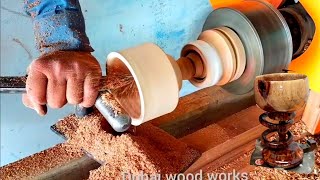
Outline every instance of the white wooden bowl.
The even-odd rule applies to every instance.
[[[114,61],[120,61],[128,68],[135,80],[139,93],[139,98],[140,102],[134,103],[134,101],[120,102],[121,106],[125,103],[133,103],[127,107],[141,106],[140,107],[139,117],[132,117],[132,125],[137,126],[145,122],[171,112],[175,109],[178,103],[179,95],[179,86],[177,77],[175,71],[166,54],[156,45],[151,43],[148,43],[118,52],[113,52],[108,55],[107,62],[108,69],[111,68]]]

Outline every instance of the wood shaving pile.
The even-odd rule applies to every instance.
[[[14,163],[9,164],[0,168],[0,179],[5,180],[29,179],[33,179],[37,176],[54,168],[60,167],[73,160],[74,159],[82,157],[84,154],[80,149],[76,149],[64,144],[59,144],[54,147],[35,154],[20,160]]]
[[[191,149],[185,144],[179,141],[153,125],[147,124],[139,126],[135,134],[124,134],[117,136],[114,135],[107,130],[108,126],[105,120],[100,115],[83,120],[79,121],[79,127],[74,135],[72,135],[68,142],[72,147],[82,148],[93,156],[93,158],[105,163],[99,169],[92,171],[89,179],[110,179],[122,177],[122,173],[130,173],[137,176],[141,171],[147,174],[155,174],[159,173],[163,174],[168,173],[179,173],[197,157],[200,155],[197,152]]]
[[[294,136],[298,137],[302,135],[307,133],[307,128],[305,124],[300,120],[296,122],[290,127],[290,130],[293,134]]]
[[[69,138],[75,133],[79,126],[79,119],[73,114],[68,116],[63,119],[59,120],[55,125],[55,129],[60,133],[64,135],[67,139]],[[86,118],[88,117],[83,117]]]
[[[260,167],[256,167],[253,171],[249,173],[249,178],[255,180],[284,180],[288,179],[292,180],[297,179],[303,180],[302,179],[308,180],[307,179],[313,180],[311,179],[315,180],[320,178],[319,173],[319,171],[315,170],[314,174],[304,175],[306,174],[299,174],[297,173],[284,170],[280,170],[269,168]]]

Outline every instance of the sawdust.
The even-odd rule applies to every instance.
[[[97,169],[90,172],[90,179],[113,179],[120,178],[123,172],[132,173],[134,176],[142,172],[146,174],[167,173],[180,173],[200,155],[197,151],[191,149],[185,144],[179,141],[158,128],[150,124],[146,124],[139,126],[133,134],[114,135],[112,130],[102,115],[96,109],[93,114],[80,119],[72,115],[66,117],[56,124],[56,129],[70,139],[65,143],[39,153],[2,168],[1,169],[1,179],[24,179],[33,178],[37,175],[39,175],[52,169],[63,165],[71,160],[80,158],[84,155],[80,149],[90,153],[93,157],[104,165]]]
[[[72,137],[72,135],[74,135],[76,131],[79,126],[79,119],[73,114],[68,116],[67,116],[63,119],[59,120],[55,125],[55,130],[62,134],[68,139]]]
[[[135,82],[133,77],[130,72],[124,73],[116,67],[112,68],[109,68],[107,72],[108,72],[107,75],[105,82],[105,85],[106,83],[108,89],[113,90],[114,90],[125,87],[125,86],[132,87],[133,84],[135,84]]]
[[[29,179],[34,179],[34,177],[50,170],[50,169],[59,167],[67,163],[76,158],[79,158],[83,156],[83,154],[81,150],[69,146],[65,144],[59,144],[51,148],[35,154],[20,160],[14,163],[9,164],[0,168],[0,179],[5,180]]]
[[[139,174],[142,170],[145,174],[168,173],[179,173],[199,155],[197,152],[191,149],[186,145],[163,131],[149,124],[145,124],[138,127],[135,134],[124,134],[117,136],[113,135],[109,129],[108,131],[108,125],[104,119],[99,114],[83,120],[79,121],[79,127],[74,135],[68,141],[69,144],[78,148],[82,148],[93,156],[92,157],[105,165],[91,172],[90,179],[107,179],[120,178],[123,173]]]
[[[307,133],[307,128],[303,121],[299,120],[295,122],[290,128],[290,130],[294,136],[300,137],[302,135]]]
[[[79,8],[75,7],[77,8],[72,10],[65,8],[66,12],[64,13],[56,13],[53,15],[48,17],[42,21],[34,21],[33,26],[36,44],[37,48],[41,54],[45,54],[49,52],[62,51],[68,51],[72,50],[79,51],[79,50],[87,52],[92,52],[94,51],[90,45],[90,43],[86,34],[82,29],[82,27],[77,27],[67,24],[64,22],[66,19],[70,22],[75,22],[79,24],[84,24],[84,19],[82,13],[73,13],[76,11],[80,10],[80,6]],[[56,29],[64,29],[64,31],[60,31],[60,34],[64,34],[70,38],[66,38],[58,39],[61,41],[53,41],[51,37],[56,31]],[[34,18],[42,12],[32,11],[30,15]],[[36,2],[29,5],[31,7],[37,6],[40,1],[36,1]],[[78,41],[80,39],[82,43],[75,44],[75,41]],[[57,8],[56,11],[60,11]]]
[[[319,168],[318,170],[316,169],[314,173],[315,174],[308,174],[310,175],[303,174],[299,174],[297,173],[284,170],[280,170],[269,168],[260,167],[256,167],[253,171],[249,173],[249,179],[258,180],[268,180],[272,179],[277,180],[291,179],[289,180],[300,179],[313,179],[315,180],[320,178],[319,173]]]
[[[101,97],[102,99],[104,104],[112,108],[112,109],[114,113],[116,118],[118,115],[118,114],[124,113],[124,111],[120,104],[118,103],[112,94],[107,91],[105,92],[101,95]]]
[[[248,152],[235,159],[229,163],[218,168],[213,170],[208,169],[208,172],[213,173],[220,173],[231,172],[235,169],[239,170],[239,167],[243,167],[248,166],[250,161],[251,155],[253,151],[254,150],[252,150]]]

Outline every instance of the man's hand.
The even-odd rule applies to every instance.
[[[59,51],[52,53],[43,55],[31,63],[28,70],[28,76],[26,84],[27,94],[23,94],[23,102],[26,106],[36,110],[38,114],[45,115],[47,111],[46,105],[48,104],[51,108],[62,108],[66,103],[75,104],[79,104],[85,107],[90,107],[94,105],[98,93],[101,74],[100,66],[97,60],[88,52],[66,51]]]

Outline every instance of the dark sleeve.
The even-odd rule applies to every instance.
[[[37,48],[39,49],[41,53],[49,53],[54,51],[63,50],[68,50],[83,51],[92,52],[93,50],[91,46],[88,38],[85,32],[85,24],[80,5],[78,0],[25,0],[25,7],[26,11],[33,19],[33,25]]]

